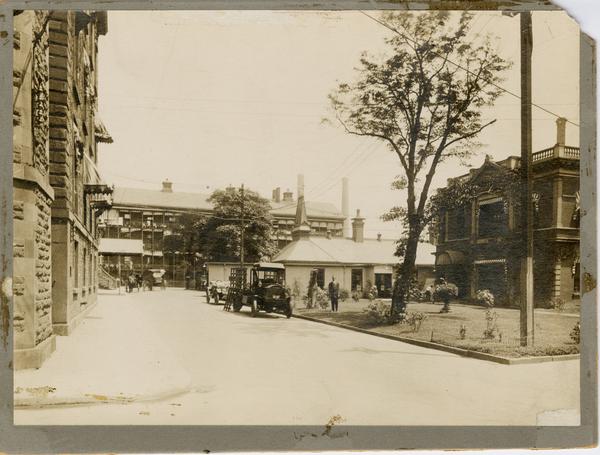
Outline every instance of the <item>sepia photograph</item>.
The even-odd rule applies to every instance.
[[[596,244],[583,246],[580,222],[590,201],[579,178],[585,156],[596,151],[582,148],[581,32],[578,23],[561,9],[502,10],[302,9],[120,10],[110,9],[21,9],[12,11],[12,301],[9,324],[12,335],[13,417],[15,426],[145,425],[162,426],[254,425],[321,426],[323,434],[297,433],[297,441],[344,436],[344,426],[477,426],[580,427],[582,423],[582,298],[596,286],[584,262],[596,261]]]

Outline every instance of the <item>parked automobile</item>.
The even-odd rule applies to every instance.
[[[217,304],[226,297],[230,284],[228,281],[216,280],[210,282],[206,289],[207,293],[207,303],[212,301]]]
[[[245,269],[232,269],[232,288],[229,298],[233,311],[238,312],[245,306],[250,306],[251,316],[255,317],[260,310],[269,313],[278,313],[290,318],[293,310],[291,302],[291,296],[285,285],[285,268],[283,264],[261,262],[253,265],[250,271],[250,279],[247,283]]]
[[[154,286],[160,287],[163,291],[166,287],[166,278],[163,276],[166,274],[166,270],[162,269],[148,269],[144,271],[142,276],[145,288],[151,291]]]

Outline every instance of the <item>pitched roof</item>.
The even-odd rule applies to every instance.
[[[213,207],[208,201],[210,195],[201,193],[177,192],[167,192],[159,190],[150,190],[146,189],[118,187],[114,189],[113,198],[113,206],[120,206],[155,207],[164,208],[211,211]],[[332,203],[314,202],[306,201],[306,214],[310,218],[328,217],[335,218],[343,218],[343,216]],[[276,202],[270,201],[271,208],[271,214],[278,216],[294,217],[296,213],[297,203],[288,201]]]
[[[113,198],[113,205],[118,206],[120,205],[133,206],[188,209],[212,211],[212,206],[207,200],[210,195],[199,193],[175,192],[168,192],[157,190],[153,190],[134,188],[125,188],[122,187],[114,189]]]
[[[273,258],[273,262],[292,263],[325,263],[348,264],[397,264],[400,259],[394,255],[395,249],[395,241],[389,240],[366,239],[362,242],[356,242],[351,239],[343,238],[310,237],[303,239],[295,240],[286,246]],[[420,243],[417,252],[417,265],[433,265],[435,261],[434,255],[435,247],[427,243]]]

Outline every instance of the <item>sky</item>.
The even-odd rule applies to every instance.
[[[218,188],[243,184],[269,198],[273,188],[290,189],[296,195],[297,174],[304,174],[306,199],[341,204],[341,178],[350,178],[350,209],[366,217],[366,235],[370,237],[398,238],[398,225],[381,221],[379,217],[394,205],[404,205],[405,193],[389,189],[391,181],[402,171],[396,156],[376,140],[348,135],[339,126],[321,122],[331,113],[327,97],[339,82],[352,80],[362,51],[385,56],[384,38],[392,32],[358,12],[220,11],[110,11],[108,34],[99,38],[99,114],[115,142],[100,145],[99,168],[106,181],[117,186],[158,189],[165,178],[173,182],[174,191],[209,193]],[[579,26],[563,12],[533,12],[533,102],[575,123],[579,124]],[[506,93],[482,114],[485,119],[498,119],[478,137],[483,144],[466,164],[479,167],[488,153],[496,160],[520,153],[520,99]],[[519,20],[493,12],[477,12],[468,39],[477,40],[486,32],[495,36],[499,54],[515,63],[501,86],[514,93],[519,93]],[[533,151],[553,146],[556,139],[555,116],[533,107]],[[447,178],[468,172],[460,162],[450,160],[440,165],[432,187],[444,186]],[[578,126],[567,124],[567,145],[579,146]]]

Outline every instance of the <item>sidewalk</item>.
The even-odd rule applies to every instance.
[[[145,293],[119,294],[99,294],[97,306],[92,309],[73,333],[67,337],[57,337],[56,351],[40,369],[21,370],[14,373],[15,408],[108,403],[125,403],[165,398],[186,392],[190,389],[191,377],[174,359],[176,358],[160,341],[153,329],[153,323],[146,319],[143,310]]]

